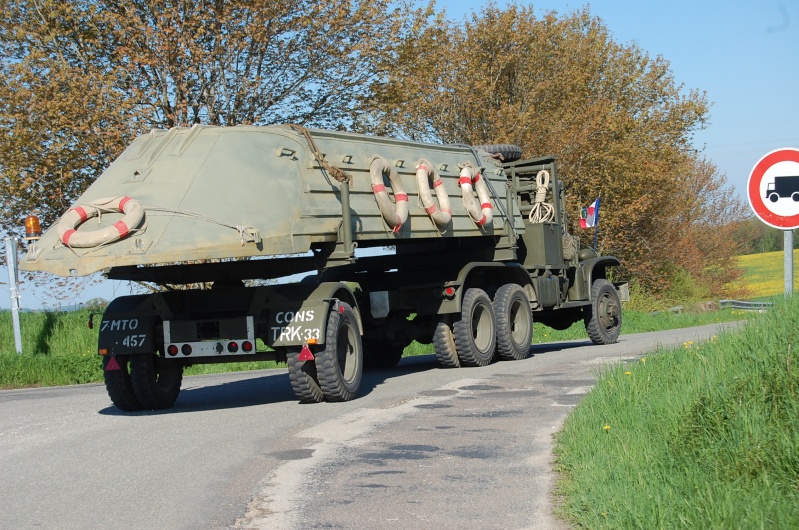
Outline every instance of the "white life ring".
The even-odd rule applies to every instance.
[[[422,205],[435,224],[442,228],[447,226],[450,223],[452,215],[448,195],[443,186],[443,181],[438,173],[434,171],[433,166],[430,162],[425,159],[420,159],[416,164],[417,173],[416,171],[417,186]],[[430,175],[433,179],[432,186],[435,191],[438,204],[437,206],[433,199],[430,187]]]
[[[126,196],[98,199],[87,205],[80,205],[70,209],[60,219],[56,227],[59,240],[66,246],[77,248],[89,248],[112,242],[123,238],[140,225],[144,217],[144,209],[138,201]],[[83,222],[100,214],[102,212],[118,212],[126,214],[121,220],[100,230],[78,232],[77,229]]]
[[[474,222],[479,226],[483,226],[492,223],[493,217],[493,209],[487,187],[479,172],[474,169],[470,164],[465,164],[461,170],[459,181],[459,186],[461,187],[463,203],[465,208]],[[474,199],[473,186],[479,200],[479,205]]]
[[[399,232],[406,221],[409,213],[408,202],[408,196],[405,192],[397,171],[384,157],[373,155],[370,165],[370,174],[373,192],[382,216],[394,233]],[[384,175],[388,176],[394,196],[394,203],[390,199],[383,179]]]

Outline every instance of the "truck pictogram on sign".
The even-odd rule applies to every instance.
[[[772,202],[776,202],[781,198],[790,198],[795,202],[799,202],[799,175],[792,176],[774,176],[774,182],[768,183],[765,196]]]
[[[782,148],[770,152],[763,156],[754,166],[750,174],[747,184],[747,196],[753,212],[765,223],[775,228],[783,230],[792,230],[799,227],[799,148]]]

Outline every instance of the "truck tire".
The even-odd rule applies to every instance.
[[[513,162],[519,160],[522,155],[522,149],[520,146],[509,144],[490,144],[488,145],[479,145],[474,147],[492,154],[499,154],[503,157],[502,162]]]
[[[585,325],[587,333],[594,344],[611,344],[616,342],[620,333],[622,318],[621,305],[616,288],[607,279],[598,279],[593,282],[591,295],[592,303],[585,308]]]
[[[497,346],[496,356],[501,360],[520,360],[528,357],[532,341],[533,329],[533,320],[529,301],[521,286],[517,284],[510,283],[502,286],[496,293],[494,297],[494,308],[496,320]]]
[[[315,361],[299,361],[300,350],[287,351],[287,362],[290,382],[295,395],[301,403],[317,403],[323,401],[324,396],[318,381]]]
[[[316,365],[319,384],[325,399],[332,402],[339,402],[353,400],[356,396],[361,382],[363,363],[363,354],[361,338],[356,317],[351,307],[343,302],[338,302],[338,309],[331,310],[327,324],[325,349],[316,354]]]
[[[111,356],[103,356],[102,361],[103,374],[106,390],[113,404],[119,409],[126,412],[138,411],[143,408],[141,404],[136,397],[132,387],[131,378],[128,368],[128,356],[118,356],[114,358],[119,365],[119,370],[106,371],[107,364],[111,361]]]
[[[137,354],[130,356],[130,368],[132,388],[137,399],[144,409],[151,410],[161,410],[171,407],[177,399],[181,387],[183,372],[182,365],[175,363],[165,363],[155,354]]]
[[[364,337],[362,341],[364,352],[364,368],[381,370],[384,369],[390,369],[396,367],[400,360],[404,352],[404,347],[391,343],[386,340],[368,339]]]
[[[456,368],[461,366],[454,341],[452,328],[449,322],[442,320],[437,324],[433,338],[435,353],[439,363],[444,367],[451,368]]]
[[[463,297],[460,318],[453,323],[453,337],[459,359],[462,366],[484,366],[489,364],[493,358],[496,346],[496,321],[491,300],[483,290],[478,288],[469,288]]]

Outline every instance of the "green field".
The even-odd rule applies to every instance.
[[[744,272],[744,284],[752,298],[760,298],[784,294],[784,251],[765,253],[739,256],[736,260],[738,265]],[[799,249],[795,249],[793,253],[794,267],[794,277],[793,288],[795,293],[799,287]]]

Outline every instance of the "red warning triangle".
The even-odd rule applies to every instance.
[[[299,361],[307,361],[314,360],[314,357],[307,344],[305,344],[302,349],[298,358]]]
[[[114,357],[111,357],[106,365],[105,370],[106,371],[110,371],[121,370],[120,366]]]

